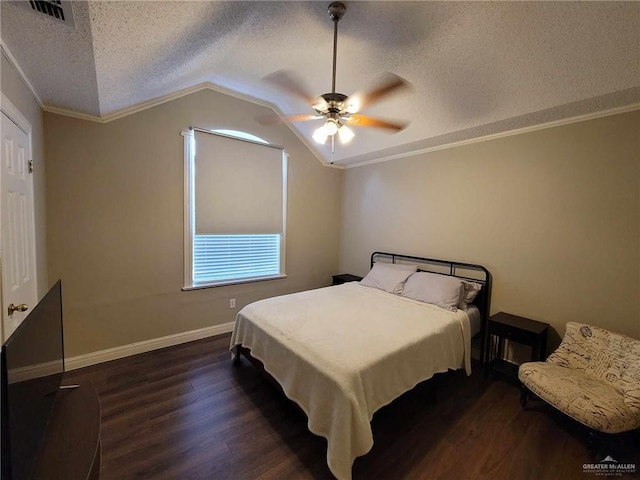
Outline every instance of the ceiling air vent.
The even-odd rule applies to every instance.
[[[58,20],[74,28],[73,13],[70,0],[30,0],[28,1],[24,1],[16,2],[39,13]]]

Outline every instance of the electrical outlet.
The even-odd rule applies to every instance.
[[[235,308],[236,306],[236,299],[232,298],[234,299],[230,299],[229,304],[229,308]]]

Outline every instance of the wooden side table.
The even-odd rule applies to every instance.
[[[337,275],[333,275],[332,278],[333,281],[332,285],[338,285],[343,284],[349,282],[358,281],[362,280],[363,277],[358,276],[349,274],[339,274]]]
[[[547,336],[549,324],[502,312],[490,316],[488,324],[488,334],[498,337],[496,342],[489,341],[488,350],[489,370],[504,375],[513,379],[517,379],[519,365],[504,360],[504,344],[506,340],[530,346],[532,350],[531,361],[543,361],[546,356],[546,350]]]

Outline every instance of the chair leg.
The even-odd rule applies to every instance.
[[[520,403],[523,410],[527,410],[528,406],[529,394],[529,390],[522,384],[521,383],[521,388]]]
[[[598,433],[593,430],[589,429],[587,432],[587,450],[590,456],[597,458],[597,453],[599,449],[600,443]]]

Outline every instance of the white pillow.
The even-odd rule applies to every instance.
[[[483,285],[478,283],[462,280],[463,288],[463,292],[459,303],[457,308],[466,309],[472,303],[481,289]]]
[[[359,282],[363,285],[380,289],[392,293],[401,293],[405,282],[410,275],[417,271],[417,265],[397,264],[385,263],[377,262],[366,276]]]
[[[445,309],[452,311],[456,311],[463,292],[462,280],[457,277],[427,272],[417,272],[410,276],[405,285],[402,295],[409,298],[423,302],[433,304]]]

